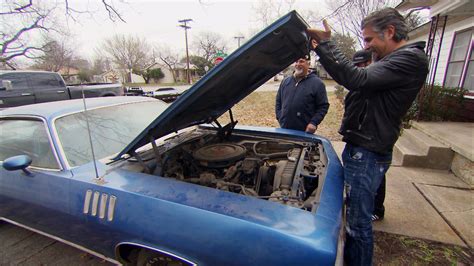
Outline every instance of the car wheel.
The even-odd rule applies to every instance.
[[[137,261],[137,266],[184,266],[189,265],[189,264],[171,256],[172,255],[164,254],[158,252],[146,249],[142,249],[139,253]]]

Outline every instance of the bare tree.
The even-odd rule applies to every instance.
[[[212,59],[219,51],[224,53],[228,51],[227,45],[223,38],[220,34],[212,32],[200,32],[195,38],[193,42],[193,46],[196,54],[202,57],[208,61],[212,60]]]
[[[155,49],[159,60],[165,64],[170,72],[172,73],[173,81],[176,82],[176,78],[175,69],[176,65],[179,61],[179,54],[168,47],[164,46],[160,46],[162,47],[158,47]]]
[[[314,24],[319,21],[321,21],[322,16],[316,11],[312,10],[303,10],[301,11],[301,15],[305,20],[306,22],[310,24]]]
[[[95,57],[92,62],[92,67],[91,71],[93,75],[99,75],[103,73],[108,70],[109,70],[107,64],[107,59],[100,57]]]
[[[343,35],[349,34],[356,37],[357,40],[360,47],[363,47],[363,42],[362,33],[360,28],[361,22],[368,14],[380,9],[393,6],[398,1],[392,0],[326,0],[327,6],[332,10],[331,14],[325,17],[330,20],[334,31],[339,32]]]
[[[337,44],[343,54],[348,58],[352,58],[356,50],[355,49],[356,40],[350,35],[348,34],[344,35],[336,32],[332,35],[332,40]]]
[[[66,39],[56,40],[50,37],[45,37],[44,44],[42,49],[43,53],[36,59],[36,63],[34,67],[39,69],[58,72],[62,68],[71,66],[71,61],[73,58],[74,53],[72,48],[70,44],[68,44]]]
[[[37,58],[39,52],[44,51],[44,44],[36,43],[31,40],[32,34],[48,32],[52,26],[48,18],[54,8],[37,5],[33,5],[32,1],[19,3],[9,0],[7,0],[3,5],[0,15],[0,20],[2,24],[0,35],[1,40],[0,49],[0,63],[14,69],[16,68],[14,61],[17,57]]]
[[[131,70],[138,72],[144,69],[154,62],[153,54],[151,52],[150,46],[145,39],[137,37],[121,35],[114,35],[114,36],[104,41],[101,46],[100,49],[112,62],[126,72]]]
[[[405,15],[405,19],[408,25],[409,30],[412,30],[421,25],[429,21],[429,17],[425,17],[421,15],[420,14],[420,13],[416,11],[421,11],[419,10],[414,10],[409,12]]]
[[[0,66],[7,66],[13,69],[16,68],[15,60],[19,58],[25,58],[36,59],[45,49],[48,44],[39,41],[35,42],[34,39],[42,34],[49,34],[52,32],[58,32],[58,24],[56,20],[59,17],[57,11],[63,10],[67,18],[75,19],[74,15],[82,13],[86,13],[89,11],[79,11],[69,4],[68,0],[64,0],[60,6],[60,2],[50,3],[44,1],[22,0],[3,0],[1,5],[0,14],[0,21],[1,25],[0,30]],[[119,20],[124,21],[115,6],[113,0],[102,0],[102,3],[112,21]]]
[[[269,25],[278,18],[292,10],[296,1],[297,0],[258,0],[252,7],[255,12],[255,17],[257,21],[261,23],[264,28]]]

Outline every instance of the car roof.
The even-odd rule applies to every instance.
[[[41,103],[3,109],[0,116],[24,115],[27,116],[38,116],[46,118],[48,120],[65,114],[79,112],[84,110],[84,106],[83,99],[76,99],[72,100],[58,101],[53,102]],[[108,97],[86,98],[86,105],[88,109],[90,109],[120,104],[137,102],[150,101],[155,101],[161,104],[167,104],[151,97],[119,96],[114,97]]]
[[[1,74],[14,73],[54,73],[58,74],[60,73],[50,71],[36,70],[0,70],[0,76]]]

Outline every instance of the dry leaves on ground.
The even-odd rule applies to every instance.
[[[238,120],[240,125],[246,125],[270,127],[279,127],[278,123],[275,117],[275,105],[276,91],[272,91],[268,92],[254,92],[248,96],[232,108],[234,119]],[[343,113],[343,105],[338,101],[333,93],[328,94],[330,105],[328,113],[322,123],[318,127],[316,134],[327,138],[332,141],[341,140],[341,137],[338,132]],[[229,117],[225,116],[219,121],[224,124],[229,121]]]

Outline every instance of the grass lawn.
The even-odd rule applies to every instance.
[[[278,123],[275,117],[275,103],[276,91],[272,91],[268,92],[254,92],[240,102],[232,108],[234,118],[238,120],[240,125],[247,125],[273,127],[279,127]],[[341,140],[341,136],[337,132],[339,128],[343,113],[343,106],[336,98],[334,93],[329,93],[328,95],[330,106],[328,113],[322,123],[320,124],[316,133],[333,141],[337,140]],[[226,118],[219,122],[225,123],[228,119],[226,116]]]

